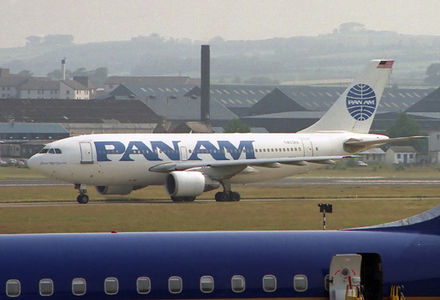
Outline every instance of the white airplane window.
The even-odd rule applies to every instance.
[[[46,153],[50,150],[48,148],[44,148],[39,152],[42,154]]]
[[[307,277],[306,275],[298,274],[300,275],[295,275],[293,281],[294,286],[294,290],[298,292],[304,292],[306,291],[308,287],[308,282]]]
[[[53,154],[55,154],[55,149],[51,148],[52,149],[49,149],[48,153]]]
[[[57,148],[55,148],[55,153],[57,154],[61,154],[62,153],[61,149]]]
[[[109,277],[105,279],[104,286],[104,290],[107,295],[114,295],[118,293],[119,288],[118,279],[114,277]]]
[[[244,291],[245,289],[245,278],[241,275],[233,275],[231,279],[231,287],[232,291],[236,293],[240,293]]]
[[[20,296],[21,292],[21,285],[19,280],[15,279],[11,279],[6,281],[6,295],[9,297],[16,297]]]
[[[207,275],[200,277],[200,290],[204,293],[209,293],[213,292],[214,288],[214,280],[212,276]]]
[[[86,280],[83,278],[74,278],[72,281],[72,294],[76,296],[81,296],[86,294]]]
[[[151,289],[151,281],[149,277],[140,277],[138,278],[137,279],[137,284],[136,282],[137,290],[138,294],[146,294],[150,293]]]
[[[39,292],[41,296],[52,296],[54,292],[54,284],[52,279],[47,279],[41,279],[39,282]]]
[[[263,288],[264,291],[267,292],[272,292],[276,291],[277,287],[277,283],[275,275],[265,275],[262,280]]]
[[[182,292],[183,287],[182,278],[178,276],[173,276],[169,278],[168,283],[168,288],[170,293],[174,294],[178,294]]]

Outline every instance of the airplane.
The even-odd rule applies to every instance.
[[[391,142],[414,139],[422,137],[407,137],[391,139],[387,136],[368,133],[390,75],[394,60],[372,60],[360,75],[337,100],[324,116],[314,124],[296,133],[286,134],[254,134],[250,133],[236,134],[95,134],[70,137],[47,144],[43,149],[28,160],[29,167],[49,177],[72,183],[79,192],[77,199],[79,203],[88,203],[87,185],[94,185],[100,194],[128,194],[132,191],[151,185],[165,185],[167,191],[173,201],[192,201],[204,192],[223,187],[223,191],[216,193],[215,201],[240,201],[240,194],[231,190],[231,184],[255,182],[290,176],[324,164],[330,164],[364,150]]]
[[[381,225],[343,230],[199,232],[112,233],[26,234],[0,234],[0,298],[41,299],[45,296],[55,299],[279,299],[359,300],[398,299],[439,300],[440,295],[440,206],[413,217]]]

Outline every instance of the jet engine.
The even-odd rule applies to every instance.
[[[178,197],[197,196],[203,193],[203,192],[212,190],[217,188],[220,186],[220,182],[211,179],[200,172],[194,171],[174,171],[169,173],[166,179],[165,186],[167,191],[170,196],[174,197]]]
[[[127,185],[112,185],[108,186],[96,186],[96,190],[97,190],[99,194],[104,195],[112,195],[116,194],[121,195],[126,195],[130,193],[133,189],[133,186]]]

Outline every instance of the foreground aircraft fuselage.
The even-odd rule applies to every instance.
[[[41,295],[59,299],[216,299],[250,298],[317,299],[344,300],[347,285],[362,292],[365,300],[386,299],[392,285],[404,286],[404,293],[407,299],[440,299],[440,265],[438,257],[440,253],[439,218],[439,207],[427,214],[436,218],[409,226],[407,221],[393,227],[338,231],[288,231],[242,232],[144,233],[5,235],[0,235],[0,278],[1,294],[20,299],[41,299]]]
[[[313,166],[328,164],[360,151],[386,143],[390,141],[387,136],[368,134],[385,86],[391,73],[392,60],[373,60],[359,77],[354,81],[320,120],[311,126],[295,134],[103,134],[79,136],[65,139],[48,144],[41,153],[35,155],[28,162],[30,167],[50,177],[72,183],[80,190],[77,201],[84,203],[89,200],[85,192],[85,185],[95,185],[101,194],[127,194],[136,189],[151,185],[164,185],[172,199],[176,201],[190,201],[202,193],[222,186],[225,191],[216,193],[216,201],[237,201],[241,198],[238,193],[231,191],[231,183],[244,183],[268,180],[292,175]]]

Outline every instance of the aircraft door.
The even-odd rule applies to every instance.
[[[81,142],[79,143],[81,155],[81,164],[93,164],[93,158],[92,151],[92,147],[90,142]]]
[[[358,254],[338,254],[333,257],[330,265],[329,288],[329,300],[345,300],[346,298],[347,286],[355,289],[361,285],[361,270],[362,256]]]
[[[303,148],[303,150],[304,156],[309,157],[313,156],[313,144],[311,140],[305,139],[306,140],[302,140]]]
[[[187,160],[188,158],[187,151],[187,147],[183,146],[182,146],[178,149],[180,149],[180,160]]]

